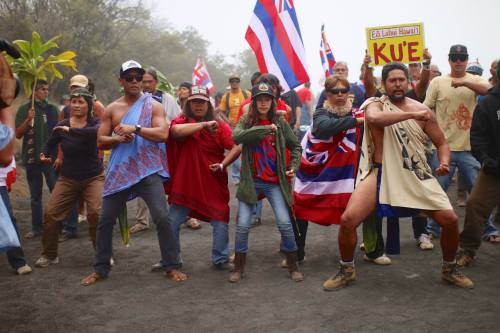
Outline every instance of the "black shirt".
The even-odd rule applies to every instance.
[[[77,180],[83,180],[97,176],[103,171],[102,162],[98,155],[97,142],[97,131],[100,124],[94,119],[83,128],[70,128],[69,133],[59,130],[53,131],[44,148],[44,155],[52,149],[56,148],[59,143],[64,155],[63,161],[60,172],[61,176]],[[70,119],[65,119],[56,125],[58,126],[70,126]]]

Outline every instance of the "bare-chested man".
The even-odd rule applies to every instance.
[[[87,286],[107,277],[111,267],[110,262],[112,251],[112,231],[117,218],[125,207],[126,202],[130,197],[139,196],[145,201],[150,211],[153,221],[156,225],[163,267],[170,279],[179,282],[187,279],[186,275],[177,270],[179,266],[175,239],[172,229],[162,182],[168,175],[166,163],[165,142],[168,136],[168,124],[162,105],[153,100],[151,94],[142,94],[141,83],[144,71],[138,62],[130,60],[121,65],[119,81],[124,91],[124,96],[112,103],[106,109],[98,133],[97,141],[99,149],[113,149],[111,154],[104,185],[102,215],[97,230],[96,256],[94,266],[94,272],[82,280],[82,285]]]
[[[449,283],[465,288],[473,288],[472,281],[457,271],[455,259],[459,239],[458,226],[458,219],[445,193],[433,176],[425,157],[424,146],[427,137],[431,139],[438,151],[440,165],[436,171],[437,176],[448,174],[450,154],[449,147],[432,111],[424,105],[405,96],[408,86],[408,69],[403,63],[389,63],[382,69],[382,82],[387,95],[379,99],[368,100],[362,107],[366,111],[364,141],[357,186],[342,217],[338,238],[341,259],[339,272],[323,284],[324,289],[329,291],[338,289],[355,280],[354,253],[357,240],[356,228],[372,212],[376,209],[379,216],[412,216],[422,211],[437,221],[442,227],[441,243],[443,255],[442,278]]]

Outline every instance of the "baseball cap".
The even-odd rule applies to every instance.
[[[231,76],[230,74],[228,81],[231,82],[232,80],[236,80],[240,81],[240,79],[239,75],[233,74]]]
[[[463,54],[464,55],[468,55],[467,48],[466,46],[459,44],[455,44],[457,45],[452,45],[450,48],[449,55],[455,54],[459,55]]]
[[[483,72],[483,68],[482,67],[478,61],[473,61],[475,62],[469,62],[466,68],[466,72],[477,75],[482,76]]]
[[[181,82],[179,85],[179,88],[183,87],[189,89],[191,89],[192,85],[193,87],[192,83],[191,83],[187,81],[183,81],[185,82]]]
[[[82,75],[76,75],[70,78],[70,87],[72,86],[86,88],[88,85],[88,79],[86,76]]]
[[[251,91],[252,99],[257,97],[257,96],[265,94],[270,96],[274,98],[272,87],[265,83],[260,83],[253,86]]]
[[[121,65],[120,70],[120,76],[122,76],[126,71],[130,70],[135,69],[144,74],[145,70],[142,68],[141,64],[134,60],[128,60]]]
[[[195,100],[195,99],[207,101],[209,102],[210,100],[206,87],[194,85],[194,86],[191,87],[190,94],[187,100],[189,101],[191,100]]]

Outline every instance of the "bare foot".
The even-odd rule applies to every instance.
[[[488,242],[489,242],[493,244],[500,244],[500,236],[491,235],[490,237],[489,235]]]
[[[182,282],[187,280],[188,278],[187,274],[183,273],[180,271],[174,269],[172,270],[167,272],[166,275],[169,279],[175,282]]]
[[[103,279],[95,272],[94,272],[88,276],[81,281],[81,285],[84,286],[90,286]]]

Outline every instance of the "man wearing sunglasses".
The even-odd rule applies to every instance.
[[[103,194],[102,215],[97,228],[96,254],[94,268],[94,272],[81,281],[82,285],[89,286],[107,277],[111,268],[110,263],[112,248],[113,228],[117,218],[126,207],[126,200],[138,196],[144,199],[150,211],[153,222],[156,226],[163,268],[168,278],[177,282],[185,281],[188,277],[179,271],[178,252],[165,197],[162,182],[168,179],[165,142],[168,137],[168,122],[162,105],[154,100],[151,94],[142,94],[142,82],[145,71],[137,61],[129,60],[121,65],[119,82],[125,94],[107,107],[101,121],[97,136],[97,142],[100,149],[113,149],[106,173]]]
[[[424,103],[435,112],[438,124],[444,133],[451,150],[451,157],[448,175],[436,177],[442,187],[446,192],[457,168],[464,182],[466,191],[470,192],[480,169],[480,163],[471,155],[470,132],[474,110],[476,106],[478,95],[485,95],[491,87],[489,83],[480,76],[476,76],[466,72],[469,55],[465,45],[452,45],[449,54],[450,74],[434,78],[430,83]],[[438,237],[440,233],[440,228],[434,221],[430,221],[427,228],[434,236]],[[437,153],[434,149],[430,167],[434,169],[439,165]]]

